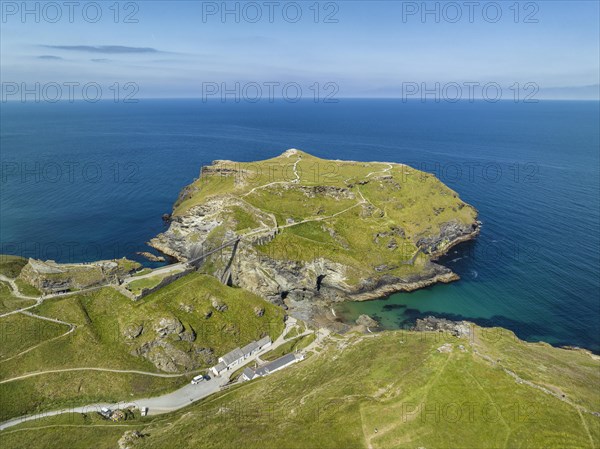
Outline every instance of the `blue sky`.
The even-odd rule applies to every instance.
[[[103,86],[134,81],[139,87],[139,97],[200,97],[203,83],[217,83],[232,86],[236,83],[295,82],[307,89],[316,82],[322,84],[331,82],[339,86],[339,97],[398,96],[403,83],[481,83],[496,82],[503,86],[534,83],[540,88],[539,98],[584,98],[597,95],[600,69],[599,59],[600,11],[598,1],[557,1],[517,2],[519,15],[516,19],[514,1],[498,2],[502,16],[494,23],[496,9],[484,2],[474,7],[472,24],[469,19],[469,8],[465,2],[425,2],[362,1],[318,2],[319,18],[315,24],[315,1],[297,2],[303,15],[295,24],[291,20],[299,8],[286,2],[274,2],[272,23],[268,19],[269,8],[262,0],[246,7],[246,17],[252,19],[259,7],[263,17],[255,23],[246,21],[242,10],[246,2],[229,2],[228,9],[240,8],[239,21],[234,14],[221,18],[222,2],[170,1],[121,2],[117,24],[112,6],[114,1],[100,2],[102,16],[95,24],[83,19],[83,1],[74,10],[73,23],[69,23],[69,8],[58,1],[62,18],[55,23],[56,7],[30,1],[28,8],[34,10],[39,5],[39,23],[34,13],[22,17],[21,2],[2,2],[0,73],[3,82],[34,83],[97,82]],[[433,12],[423,19],[421,12],[424,7],[431,9],[439,8],[439,24]],[[125,16],[131,12],[137,23],[125,23]],[[338,23],[323,23],[328,12]],[[459,9],[463,16],[452,24]],[[91,7],[87,12],[91,19],[96,11]],[[538,23],[525,23],[528,16]],[[284,6],[289,15],[287,21],[283,14]],[[202,16],[216,8],[216,14]]]

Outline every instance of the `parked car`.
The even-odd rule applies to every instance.
[[[142,407],[141,412],[141,416],[143,417],[147,415],[148,411],[148,407]]]
[[[192,379],[191,384],[195,385],[205,380],[204,375],[199,375],[197,376],[196,376]]]

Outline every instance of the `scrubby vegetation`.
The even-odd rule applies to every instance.
[[[35,304],[35,300],[23,299],[14,296],[8,284],[5,282],[0,281],[0,314],[6,313],[14,310],[19,309]]]
[[[15,279],[15,283],[17,286],[21,294],[28,296],[38,297],[41,293],[38,289],[24,281],[24,280],[17,278],[19,279]]]
[[[588,412],[600,410],[596,388],[599,381],[599,362],[588,353],[552,348],[547,345],[524,343],[507,331],[499,329],[485,330],[476,327],[474,335],[468,340],[441,333],[388,332],[366,336],[357,335],[330,339],[324,350],[300,363],[261,379],[243,384],[178,412],[145,420],[118,432],[114,426],[101,427],[91,419],[73,418],[78,425],[66,433],[60,430],[67,417],[42,420],[2,432],[3,441],[11,447],[40,447],[53,436],[60,447],[85,448],[94,437],[99,442],[95,446],[114,444],[127,429],[134,429],[144,436],[131,443],[132,448],[301,448],[470,448],[526,447],[531,448],[593,448],[600,444],[600,418]],[[581,383],[570,379],[587,379]]]
[[[352,286],[362,279],[384,274],[403,277],[421,273],[429,260],[428,252],[443,252],[459,234],[468,234],[476,221],[477,211],[462,201],[457,194],[431,175],[402,164],[372,163],[324,160],[296,150],[265,161],[245,163],[220,161],[215,165],[204,168],[202,176],[187,188],[174,209],[174,215],[185,215],[192,207],[204,204],[215,197],[236,197],[238,206],[222,208],[219,217],[220,225],[211,231],[208,247],[217,246],[224,241],[226,229],[241,235],[261,229],[278,230],[275,238],[256,246],[261,252],[274,259],[308,262],[321,258],[340,263],[347,267],[347,282]],[[461,231],[448,233],[449,224]],[[188,243],[194,243],[194,236],[187,236]],[[173,238],[181,237],[174,229]],[[419,249],[428,248],[423,254]]]
[[[135,303],[109,287],[92,292],[48,299],[30,311],[37,315],[57,319],[76,326],[74,331],[61,337],[70,326],[19,314],[0,318],[2,345],[0,353],[0,395],[3,401],[0,420],[67,405],[84,404],[99,401],[118,401],[159,394],[185,384],[193,374],[176,378],[159,378],[142,375],[91,371],[52,373],[2,383],[2,381],[35,372],[88,367],[161,373],[193,373],[209,367],[219,355],[268,334],[275,339],[283,330],[283,311],[250,293],[222,285],[214,278],[193,273]]]
[[[0,274],[10,278],[16,278],[27,263],[27,259],[22,257],[2,254],[0,257]]]

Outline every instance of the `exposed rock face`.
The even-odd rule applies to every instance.
[[[227,311],[228,307],[225,303],[221,302],[218,298],[212,296],[211,300],[211,304],[213,308],[219,312],[223,312]]]
[[[149,252],[144,252],[146,251],[142,252],[139,252],[135,253],[151,261],[158,262],[164,262],[165,260],[166,259],[162,256],[157,256]]]
[[[314,198],[320,195],[326,195],[332,197],[336,199],[355,199],[355,194],[346,188],[341,188],[333,186],[301,186],[300,189],[306,196],[310,198]]]
[[[118,445],[119,449],[129,449],[133,448],[137,440],[138,440],[144,437],[139,431],[135,430],[126,431],[118,441]]]
[[[138,337],[142,333],[144,328],[142,324],[131,324],[127,326],[126,326],[124,330],[123,331],[123,335],[128,339],[134,339]]]
[[[161,371],[174,373],[183,370],[189,371],[194,369],[199,366],[188,353],[176,348],[169,342],[161,340],[155,340],[144,344],[131,353],[136,356],[141,356],[147,359],[152,363]]]
[[[438,282],[447,283],[460,279],[452,271],[440,265],[431,262],[425,266],[420,274],[402,277],[383,275],[377,278],[364,278],[357,286],[350,286],[346,283],[347,275],[347,266],[322,258],[308,262],[275,259],[259,251],[251,244],[241,241],[234,258],[230,248],[226,248],[218,255],[224,260],[231,261],[229,268],[230,283],[248,290],[276,304],[283,305],[286,299],[296,301],[311,300],[317,297],[330,301],[373,299],[399,291],[411,291],[431,285]],[[167,234],[162,234],[160,238],[167,247],[161,246],[160,250],[175,255],[174,251],[168,248],[181,248],[175,250],[179,256],[187,251],[185,247],[190,243],[183,239],[168,240]],[[475,231],[457,226],[451,225],[445,228],[445,236],[461,233],[459,238],[472,238]],[[445,239],[439,238],[421,242],[437,249]],[[384,264],[374,269],[378,272],[383,273],[394,268]],[[391,235],[403,235],[403,230],[399,227],[390,231]],[[398,247],[392,239],[388,245],[390,251]],[[214,274],[221,279],[224,274],[224,270],[217,270]],[[215,309],[219,310],[220,306],[216,304]]]
[[[471,323],[464,321],[459,322],[451,321],[446,319],[430,316],[423,319],[417,319],[416,323],[413,330],[423,332],[431,331],[448,332],[457,337],[469,337],[471,334]]]
[[[310,155],[295,150],[283,153],[277,160],[279,170],[288,174],[285,178],[251,183],[260,172],[255,166],[218,160],[201,171],[210,186],[214,176],[234,187],[218,188],[219,194],[202,193],[205,184],[196,182],[183,189],[175,207],[168,230],[150,241],[150,245],[164,253],[183,261],[193,261],[226,284],[244,288],[278,305],[308,311],[303,302],[313,303],[376,298],[399,291],[411,291],[439,282],[451,282],[459,278],[452,271],[432,261],[456,244],[476,236],[479,230],[475,210],[461,201],[457,195],[432,176],[423,174],[425,181],[435,185],[420,197],[403,188],[402,180],[419,173],[401,164],[375,165],[346,161],[325,161],[334,164],[351,164],[351,170],[337,181],[324,177],[324,185],[314,185],[313,177],[304,181],[298,173],[296,164]],[[357,249],[363,247],[354,235],[344,233],[335,217],[339,214],[356,217],[357,225],[366,230],[364,238],[386,253],[375,251],[382,258],[364,264]],[[312,232],[319,237],[313,243],[325,242],[331,249],[307,258],[305,245],[289,249],[296,252],[287,258],[288,246],[283,250],[276,246],[280,242],[289,245],[289,229],[303,229],[307,221],[313,230],[297,231],[298,239],[311,240]],[[410,212],[400,212],[417,206],[423,204],[419,210],[425,224],[410,221]],[[176,208],[195,196],[198,204],[185,208]],[[299,206],[298,214],[286,207],[288,200]],[[241,237],[234,246],[221,247],[225,243]],[[220,250],[206,257],[197,257],[213,249]],[[368,195],[379,195],[379,201],[370,201]],[[221,312],[222,304],[214,303],[214,309]],[[345,254],[350,254],[352,261],[348,263]],[[343,211],[336,203],[345,203]],[[376,232],[372,223],[380,227]],[[271,197],[275,207],[270,206]],[[459,215],[459,210],[468,207]]]
[[[458,243],[474,238],[479,232],[479,222],[469,225],[455,221],[443,223],[440,227],[440,233],[435,236],[420,238],[417,242],[417,246],[421,248],[426,253],[435,257],[443,254],[452,246]]]
[[[239,257],[234,258],[231,271],[233,284],[249,290],[277,304],[283,304],[284,299],[297,300],[311,300],[318,294],[336,299],[339,287],[345,285],[345,266],[321,258],[311,262],[290,261],[274,259],[256,250],[248,245],[241,245],[238,249]]]
[[[191,328],[189,328],[189,329],[179,334],[179,337],[182,341],[193,342],[196,340],[196,335],[195,331]]]
[[[249,211],[256,219],[258,223],[265,223],[265,232],[269,231],[268,226],[272,226],[276,222],[273,216],[251,206],[240,199],[232,196],[224,195],[212,197],[202,204],[191,208],[187,214],[172,217],[169,229],[151,240],[149,245],[166,254],[181,260],[188,260],[220,244],[222,240],[215,242],[210,241],[210,233],[227,221],[231,221],[231,229],[235,226],[234,220],[231,216],[230,211],[236,208]],[[229,239],[235,238],[236,233],[231,230],[222,238]]]
[[[235,258],[229,248],[224,249],[218,256],[231,262],[227,273],[231,284],[248,290],[276,304],[284,305],[286,300],[293,301],[313,300],[317,297],[328,301],[361,300],[373,299],[400,291],[411,291],[431,285],[438,282],[447,283],[460,279],[457,275],[447,268],[431,262],[424,267],[420,274],[401,277],[383,274],[394,268],[384,264],[374,269],[382,276],[362,279],[357,285],[351,286],[346,283],[348,275],[346,266],[323,258],[319,258],[309,262],[275,259],[257,250],[252,245],[241,241]],[[217,269],[214,275],[224,280],[225,270]],[[212,307],[222,312],[223,306],[216,301]],[[172,247],[185,246],[185,241],[176,241]],[[392,243],[387,247],[392,250],[397,246]]]
[[[28,263],[24,266],[19,275],[21,279],[45,293],[53,293],[71,290],[79,290],[94,287],[113,282],[140,267],[139,263],[123,259],[95,261],[91,263],[69,264],[60,264],[50,260],[44,261],[33,259],[29,259]]]
[[[179,334],[183,332],[183,326],[181,322],[177,318],[173,317],[164,317],[159,319],[157,323],[154,324],[154,329],[159,337],[165,337],[171,334]]]
[[[161,317],[146,328],[141,324],[130,324],[124,328],[123,334],[128,340],[143,341],[131,351],[132,355],[146,358],[160,370],[167,372],[177,372],[193,370],[207,364],[214,363],[212,349],[188,345],[197,341],[197,333],[188,325],[184,326],[177,317]],[[145,337],[140,337],[143,333]]]
[[[364,326],[368,328],[374,327],[378,327],[378,322],[368,315],[364,314],[361,314],[356,321],[356,324],[360,326]]]

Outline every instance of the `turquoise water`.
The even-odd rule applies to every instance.
[[[200,167],[214,159],[253,160],[271,157],[293,146],[326,158],[404,162],[434,173],[480,211],[483,230],[477,241],[455,248],[443,262],[462,276],[461,281],[371,302],[346,304],[338,311],[351,320],[361,313],[376,315],[387,329],[406,325],[419,316],[430,314],[469,319],[512,329],[522,338],[582,346],[600,352],[600,305],[599,102],[477,103],[440,104],[386,100],[342,100],[336,104],[295,103],[204,103],[194,100],[144,100],[137,104],[96,103],[52,104],[4,103],[0,109],[1,163],[0,252],[64,261],[81,261],[134,255],[145,248],[145,242],[164,228],[160,215],[169,212],[181,188],[198,176]]]

